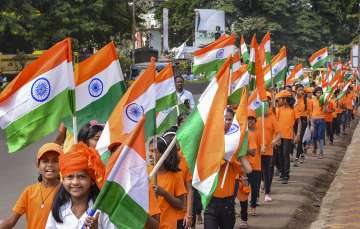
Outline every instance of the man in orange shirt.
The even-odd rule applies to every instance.
[[[204,228],[217,229],[217,228],[226,229],[230,229],[234,228],[235,222],[235,205],[234,197],[235,189],[235,181],[241,171],[240,164],[236,162],[228,161],[223,161],[222,165],[221,165],[216,188],[210,201],[204,213]],[[229,124],[234,116],[234,112],[229,108],[228,108],[225,115],[225,132],[227,132],[231,125],[227,125]],[[227,170],[226,177],[224,177],[226,169]],[[222,188],[222,183],[224,184]]]

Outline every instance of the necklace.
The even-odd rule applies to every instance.
[[[40,183],[40,185],[40,189],[41,199],[41,203],[40,207],[42,210],[45,206],[45,202],[52,193],[52,191],[53,193],[55,189],[56,190],[58,185],[52,190],[50,192],[45,198],[44,200],[42,190],[41,185]]]

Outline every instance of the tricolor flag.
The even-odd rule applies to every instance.
[[[231,77],[233,82],[234,77],[235,78],[239,78],[240,74],[241,74],[240,70],[241,68],[240,53],[237,51],[236,51],[233,57],[232,64],[232,68],[231,66],[232,71],[232,75]]]
[[[275,87],[277,85],[283,85],[284,81],[286,77],[287,69],[287,57],[286,48],[282,47],[277,55],[272,58],[272,75]],[[265,82],[267,88],[271,87],[272,84],[271,79],[270,65],[267,65],[264,70],[264,74]]]
[[[256,114],[257,117],[261,117],[264,110],[265,113],[268,109],[268,107],[267,102],[263,102],[260,98],[258,91],[255,89],[250,95],[248,99],[248,109],[253,110],[257,113]]]
[[[96,120],[101,123],[105,123],[108,119],[115,106],[126,91],[126,87],[124,79],[114,43],[111,42],[89,58],[79,63],[78,68],[78,74],[75,74],[75,84],[76,116],[79,129],[91,120]]]
[[[263,38],[259,46],[260,53],[259,58],[260,58],[261,66],[265,67],[266,65],[271,63],[271,53],[270,38],[270,34],[268,31]]]
[[[308,60],[312,68],[314,69],[322,67],[326,66],[325,65],[329,60],[328,52],[327,48],[323,48],[319,50],[312,54]]]
[[[326,75],[326,79],[327,83],[333,82],[332,81],[335,75],[335,71],[334,73],[331,63],[329,63]]]
[[[303,65],[301,64],[297,64],[293,69],[290,74],[287,78],[286,81],[286,85],[291,85],[303,79]]]
[[[193,55],[194,55],[193,74],[197,75],[201,73],[205,73],[206,77],[210,77],[214,75],[218,71],[225,61],[227,57],[232,56],[235,52],[236,46],[234,45],[235,41],[235,34],[228,36],[222,36],[212,43],[205,47],[194,52]]]
[[[222,161],[224,157],[225,143],[224,137],[219,137],[224,135],[224,114],[227,104],[227,99],[230,80],[230,69],[231,58],[228,58],[213,80],[209,85],[200,98],[199,103],[195,109],[180,128],[177,132],[176,136],[188,166],[193,175],[192,185],[199,191],[202,197],[202,205],[206,207],[218,183],[218,175]]]
[[[348,88],[351,84],[353,82],[349,81],[342,89],[339,95],[338,95],[336,99],[338,100],[342,98],[346,93]]]
[[[156,113],[157,111],[156,118],[156,133],[162,133],[171,127],[171,126],[176,125],[177,117],[177,98],[172,64],[168,64],[155,78],[156,84]]]
[[[145,136],[145,118],[142,116],[132,134],[125,140],[120,153],[115,153],[113,156],[118,158],[112,158],[115,162],[108,165],[107,171],[110,171],[106,179],[106,181],[93,206],[94,209],[99,209],[108,214],[111,222],[119,228],[144,228],[148,217],[149,207],[149,184],[147,170]]]
[[[15,152],[57,130],[63,118],[72,115],[74,109],[73,102],[74,77],[73,72],[71,42],[70,37],[54,45],[37,59],[25,67],[7,87],[0,93],[0,126],[4,131],[8,147],[9,153]]]
[[[246,43],[245,43],[243,35],[241,35],[240,46],[241,57],[244,63],[247,64],[249,63],[249,54]]]
[[[310,80],[308,75],[304,75],[304,78],[300,81],[300,85],[301,84],[304,86],[310,86]]]
[[[238,157],[244,156],[247,152],[247,147],[241,147],[244,143],[246,146],[247,136],[247,102],[248,98],[247,89],[246,86],[242,92],[241,100],[237,109],[232,123],[230,128],[225,134],[225,153],[224,160],[230,161],[233,155],[237,155],[235,156]]]
[[[249,90],[252,91],[254,90],[256,86],[256,82],[255,77],[256,79],[255,68],[255,61],[256,55],[255,51],[258,49],[258,45],[256,39],[256,35],[253,35],[250,47],[250,55],[248,67],[248,71],[250,75]]]
[[[145,116],[145,137],[147,138],[154,135],[155,131],[155,122],[156,92],[155,76],[156,74],[155,61],[152,59],[148,67],[135,81],[126,92],[114,109],[109,118],[100,137],[96,147],[102,158],[106,158],[107,150],[113,146],[113,145],[123,143],[124,141],[135,128],[142,116]]]
[[[239,104],[241,97],[241,96],[243,93],[242,91],[248,86],[249,82],[249,78],[250,76],[247,70],[248,67],[246,64],[242,65],[236,76],[235,77],[233,72],[232,79],[230,90],[230,94],[228,98],[228,103],[231,104]]]

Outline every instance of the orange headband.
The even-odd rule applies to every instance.
[[[85,170],[89,173],[90,177],[94,180],[99,188],[101,188],[104,181],[105,167],[97,151],[89,147],[85,143],[80,143],[72,146],[70,150],[65,154],[61,154],[59,157],[59,162],[60,172],[62,177],[70,175],[80,171]]]

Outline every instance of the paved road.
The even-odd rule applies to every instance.
[[[7,148],[3,134],[3,133],[0,129],[0,199],[0,219],[7,217],[10,213],[13,206],[23,189],[28,185],[33,183],[37,181],[38,174],[36,167],[36,153],[38,149],[42,144],[53,140],[55,135],[51,135],[38,142],[33,144],[21,151],[14,154],[8,154]],[[25,223],[24,216],[15,228],[25,228]]]

